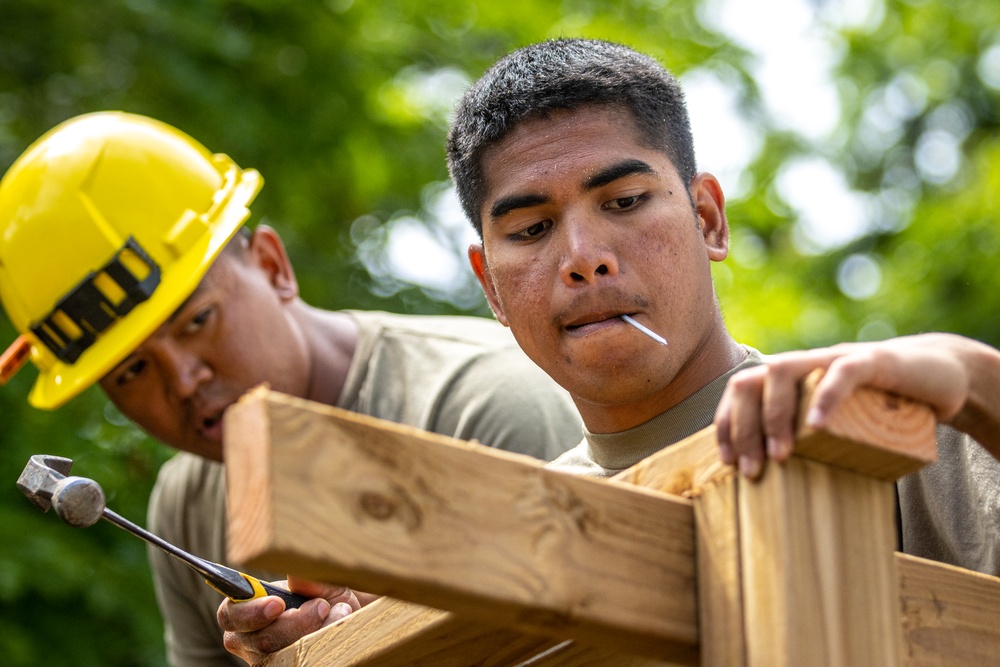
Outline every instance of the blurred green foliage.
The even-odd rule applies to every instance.
[[[387,244],[394,220],[413,218],[464,260],[462,242],[429,208],[447,178],[443,146],[449,110],[456,94],[505,51],[549,36],[592,36],[626,42],[663,60],[678,76],[701,68],[731,85],[742,115],[763,145],[744,170],[750,189],[729,203],[734,255],[715,272],[727,322],[738,339],[770,351],[936,329],[955,331],[1000,345],[994,272],[1000,250],[996,197],[1000,184],[1000,4],[972,1],[871,0],[871,19],[862,27],[829,27],[839,58],[836,81],[844,113],[834,135],[822,141],[804,139],[772,122],[752,73],[753,56],[710,25],[721,4],[708,0],[629,0],[616,3],[467,0],[91,0],[85,4],[47,0],[0,0],[0,172],[46,129],[75,114],[119,108],[163,119],[265,176],[265,187],[254,205],[254,221],[272,223],[285,237],[307,301],[327,308],[376,308],[406,312],[488,312],[473,283],[443,291],[397,280],[358,260],[360,246]],[[113,509],[141,524],[157,467],[171,453],[123,421],[94,389],[53,414],[32,410],[23,401],[35,373],[26,370],[0,391],[0,642],[4,665],[163,665],[162,640],[142,543],[106,523],[79,531],[36,511],[13,486],[30,454],[54,453],[75,459],[75,473],[99,480]],[[827,160],[870,202],[868,230],[841,246],[817,248],[803,242],[800,214],[785,200],[777,177],[792,160],[811,156]],[[0,342],[16,336],[8,321],[0,317]],[[814,5],[818,16],[837,7],[833,1]]]

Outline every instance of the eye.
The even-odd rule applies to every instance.
[[[192,334],[198,332],[207,322],[214,311],[214,307],[207,307],[197,312],[189,321],[188,321],[183,330],[185,334]]]
[[[648,196],[644,194],[639,194],[630,196],[617,198],[611,200],[604,205],[604,208],[614,210],[623,211],[633,209],[646,200]]]
[[[128,363],[115,378],[115,384],[120,387],[130,382],[140,375],[146,365],[146,361],[140,358]]]
[[[529,240],[539,236],[546,232],[550,228],[552,223],[549,219],[532,224],[521,231],[512,235],[512,238],[519,240]]]

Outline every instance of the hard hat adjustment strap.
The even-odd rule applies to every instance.
[[[51,312],[30,329],[62,362],[72,364],[96,341],[97,337],[136,306],[150,297],[160,282],[161,274],[160,269],[133,237],[129,237],[123,246],[105,266],[91,273],[58,302]],[[146,276],[137,275],[134,269],[146,269]]]

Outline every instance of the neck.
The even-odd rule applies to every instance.
[[[353,319],[345,313],[323,310],[302,303],[303,308],[300,314],[310,358],[310,371],[308,395],[304,398],[329,405],[335,405],[340,397],[356,347],[358,335],[357,327]]]

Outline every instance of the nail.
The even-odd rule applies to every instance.
[[[330,616],[336,620],[343,618],[351,614],[353,610],[349,604],[342,602],[333,605]]]
[[[265,605],[264,612],[266,619],[272,620],[278,617],[284,610],[284,605],[276,600],[271,600]]]
[[[629,315],[621,315],[620,318],[621,319],[663,346],[668,344],[665,338],[654,332],[637,321]]]
[[[825,416],[824,411],[817,406],[813,406],[808,412],[806,422],[809,427],[818,429],[823,427],[825,424]]]
[[[760,460],[744,455],[739,458],[739,467],[741,474],[751,479],[756,479],[759,475],[761,470],[762,464]]]

